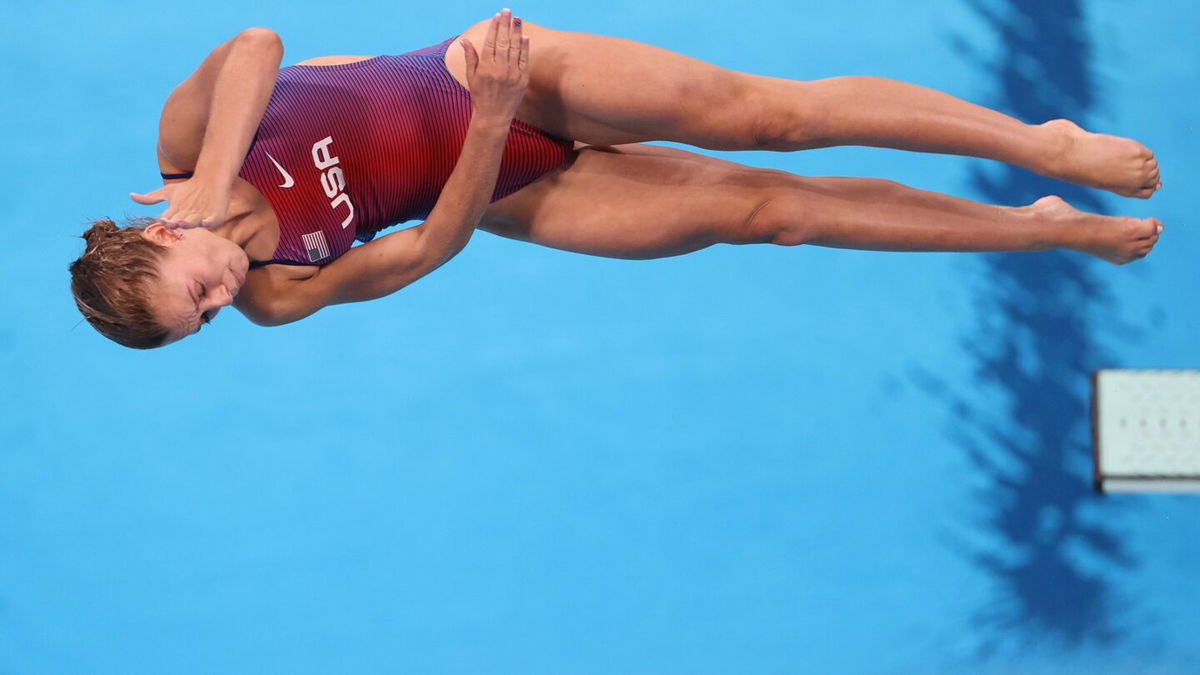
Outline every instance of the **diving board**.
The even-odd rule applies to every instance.
[[[1200,493],[1200,370],[1149,370],[1105,369],[1093,374],[1094,487],[1101,492],[1171,492]]]

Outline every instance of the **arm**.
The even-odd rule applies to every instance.
[[[171,92],[162,108],[162,114],[158,122],[158,164],[164,173],[178,173],[195,171],[205,142],[205,133],[211,124],[212,104],[217,93],[217,85],[228,65],[235,71],[232,78],[224,77],[223,86],[236,81],[241,76],[237,71],[247,71],[246,54],[255,49],[262,50],[265,44],[274,43],[282,55],[282,42],[275,33],[266,28],[249,28],[219,45],[203,60],[193,73]],[[278,54],[270,70],[274,71],[264,91],[251,95],[263,101],[251,103],[254,115],[251,126],[257,126],[266,108],[282,56]],[[251,64],[249,70],[265,70],[267,61],[259,61],[257,65]],[[225,122],[213,126],[229,126]]]
[[[251,28],[242,32],[233,40],[225,60],[213,84],[208,118],[201,148],[195,170],[196,176],[228,188],[236,177],[257,127],[260,123],[276,81],[283,54],[283,45],[278,35],[266,28]]]
[[[371,300],[391,294],[435,270],[463,249],[487,207],[495,188],[501,158],[511,119],[474,115],[471,121],[461,154],[428,219],[419,225],[392,233],[351,249],[307,279],[295,279],[283,274],[272,275],[266,270],[244,288],[239,298],[239,307],[248,318],[261,325],[279,325],[299,320],[328,305]]]
[[[499,166],[511,121],[528,85],[529,38],[522,38],[519,21],[510,25],[510,17],[507,13],[493,19],[481,59],[469,41],[463,40],[474,113],[459,158],[426,222],[351,249],[307,279],[292,279],[264,271],[265,282],[256,282],[243,310],[255,322],[268,325],[288,323],[306,317],[326,305],[369,300],[393,293],[441,266],[464,248],[491,200],[499,172]]]
[[[264,28],[248,28],[213,50],[192,75],[177,87],[168,98],[161,117],[157,152],[160,168],[166,173],[183,172],[194,166],[194,176],[168,191],[157,190],[146,195],[131,195],[138,203],[151,204],[167,199],[171,202],[161,218],[170,225],[195,226],[203,222],[209,226],[219,225],[224,219],[233,183],[274,88],[283,52],[282,42],[274,32]]]

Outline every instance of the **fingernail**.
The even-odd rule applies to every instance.
[[[522,26],[521,25],[521,19],[519,18],[515,18],[514,21],[514,25],[518,27]]]

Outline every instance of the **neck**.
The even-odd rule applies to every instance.
[[[225,222],[221,226],[211,229],[213,233],[229,240],[244,249],[256,236],[262,228],[262,221],[249,217],[257,211],[252,196],[247,194],[243,187],[243,180],[235,179],[232,190],[229,208]]]

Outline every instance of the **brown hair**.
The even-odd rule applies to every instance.
[[[87,248],[80,258],[70,264],[71,288],[77,306],[89,323],[103,335],[127,347],[146,349],[162,346],[169,333],[153,315],[150,305],[149,291],[159,278],[158,268],[165,255],[166,247],[146,239],[142,234],[143,228],[157,221],[152,218],[142,217],[127,220],[127,227],[119,228],[111,219],[96,220],[82,236],[87,242]]]

